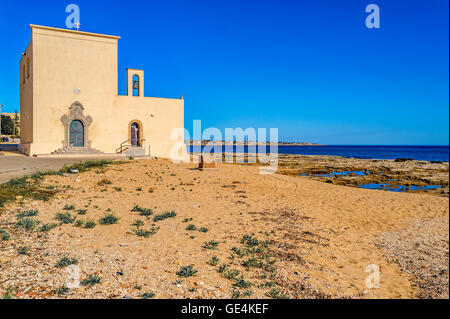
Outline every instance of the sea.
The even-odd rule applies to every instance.
[[[423,161],[436,161],[449,162],[449,146],[366,146],[362,145],[360,146],[354,145],[350,146],[346,145],[318,146],[287,146],[283,145],[278,147],[278,154],[309,155],[321,155],[338,156],[350,158],[369,159],[389,159],[393,160],[401,158],[418,160]],[[189,153],[200,153],[200,146],[188,146]],[[245,146],[244,153],[250,152],[255,153],[254,148]],[[242,147],[233,146],[234,152],[242,153]],[[226,146],[218,146],[219,151],[225,152]],[[269,152],[269,146],[266,151]]]

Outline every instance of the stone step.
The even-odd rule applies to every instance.
[[[127,156],[132,157],[144,157],[145,155],[145,149],[143,148],[133,147],[128,149],[123,153]]]
[[[66,149],[61,149],[56,151],[51,154],[56,155],[80,155],[87,154],[85,155],[103,154],[103,152],[93,148],[68,148]]]
[[[102,153],[102,152],[94,150],[84,150],[86,151],[80,150],[75,150],[77,151],[71,150],[66,150],[68,151],[64,151],[54,152],[56,153],[73,154],[78,154],[95,153],[95,154],[98,153]]]

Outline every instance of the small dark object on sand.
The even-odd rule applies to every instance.
[[[394,161],[396,162],[403,162],[412,161],[415,159],[411,158],[399,158]]]

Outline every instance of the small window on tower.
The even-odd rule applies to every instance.
[[[24,63],[23,68],[23,72],[22,76],[23,80],[22,78],[23,82],[23,84],[25,84],[26,76],[25,78],[26,74],[26,67]]]
[[[138,75],[134,75],[133,78],[133,96],[140,96],[140,80]]]
[[[27,80],[30,76],[30,60],[28,57],[27,62]]]

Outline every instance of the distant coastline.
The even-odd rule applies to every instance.
[[[268,146],[274,144],[269,142],[264,143],[258,142],[248,142],[216,141],[203,140],[201,141],[188,140],[184,142],[187,143],[185,144],[192,146],[203,146],[207,145],[222,146],[231,146],[235,145],[244,146],[257,146],[259,145],[264,146]],[[312,143],[300,142],[278,142],[279,147],[280,146],[327,146],[323,144]]]
[[[437,162],[449,162],[449,150],[448,146],[350,146],[328,145],[320,145],[316,144],[312,145],[300,144],[302,145],[289,144],[285,145],[284,144],[275,145],[277,153],[281,155],[296,155],[329,156],[374,160],[402,160],[407,161],[411,160]],[[219,142],[219,144],[210,146],[207,151],[211,151],[211,147],[217,148],[214,152],[225,153],[229,152],[238,153],[255,153],[256,149],[255,145],[241,144],[232,145],[232,143],[224,145]],[[194,144],[196,145],[187,145],[188,153],[200,153],[206,145]],[[262,146],[270,146],[270,143]],[[227,149],[232,148],[233,150]]]

